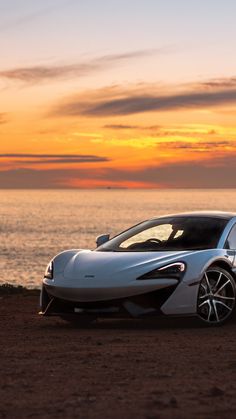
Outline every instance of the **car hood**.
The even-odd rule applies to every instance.
[[[69,279],[82,279],[90,276],[96,278],[103,277],[104,279],[108,277],[113,277],[124,272],[128,278],[130,272],[132,275],[142,275],[147,272],[158,267],[177,260],[182,260],[183,257],[193,252],[186,251],[153,252],[107,252],[83,250],[75,254],[66,265],[64,272],[64,276]]]

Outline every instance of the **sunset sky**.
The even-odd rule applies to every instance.
[[[139,188],[236,187],[236,0],[42,0],[38,2],[30,0],[0,0],[0,188],[57,188],[76,187],[80,188],[125,187]]]

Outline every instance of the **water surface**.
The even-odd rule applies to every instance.
[[[96,235],[109,232],[113,235],[142,220],[164,214],[195,210],[211,210],[236,211],[236,190],[0,190],[0,283],[20,284],[29,287],[39,286],[46,266],[51,257],[63,250],[73,248],[94,248]]]

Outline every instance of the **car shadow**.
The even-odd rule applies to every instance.
[[[212,326],[209,326],[200,321],[197,317],[162,317],[135,319],[122,319],[100,318],[89,323],[81,321],[84,319],[78,317],[77,321],[69,322],[59,318],[59,319],[48,322],[46,318],[44,320],[43,328],[55,329],[55,327],[61,329],[79,329],[108,330],[122,329],[125,330],[161,330],[196,329],[212,329]],[[228,328],[236,325],[236,315],[234,318],[224,325],[223,328]]]

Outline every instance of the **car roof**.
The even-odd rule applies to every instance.
[[[183,217],[196,217],[215,218],[219,218],[223,219],[230,220],[235,217],[236,217],[236,213],[231,212],[215,211],[197,211],[195,212],[188,212],[173,214],[168,214],[163,216],[155,217],[154,216],[153,220],[158,218],[158,219]]]

